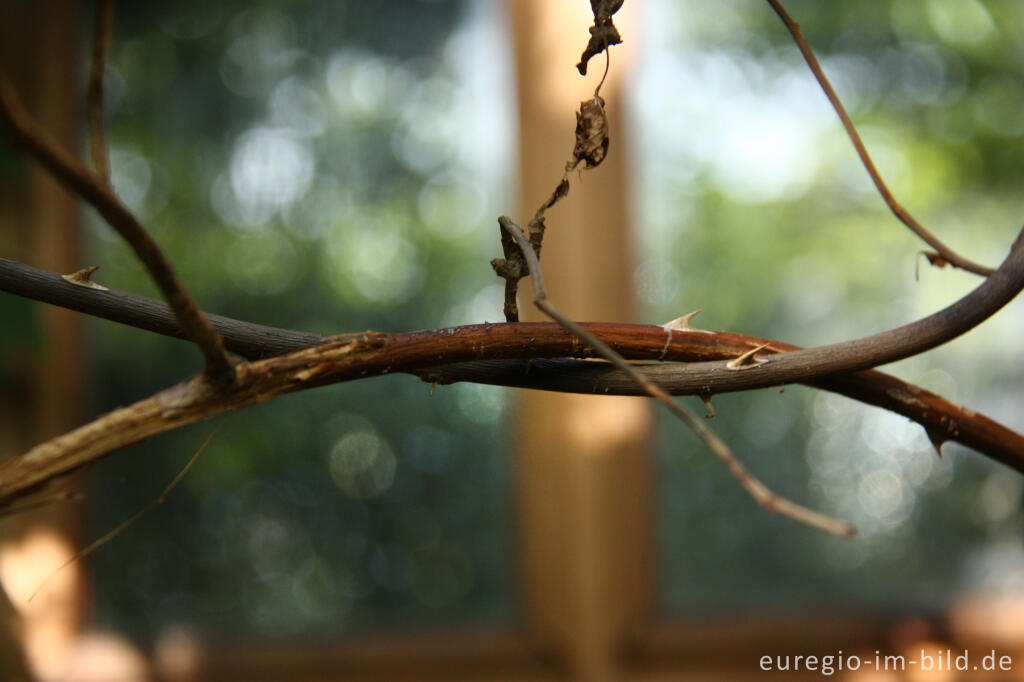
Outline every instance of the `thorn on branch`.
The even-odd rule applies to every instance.
[[[714,418],[717,414],[715,409],[712,404],[712,395],[709,393],[705,393],[698,395],[707,408],[708,412],[705,416],[708,419]]]
[[[692,326],[691,321],[694,317],[704,310],[700,308],[674,319],[662,325],[663,328],[684,331],[708,333],[715,333],[709,330],[699,329]]]
[[[945,435],[936,430],[926,428],[925,430],[929,441],[940,458],[942,457],[942,446],[948,439]]]
[[[747,369],[759,366],[767,362],[765,358],[756,358],[755,354],[767,348],[769,344],[764,344],[754,348],[727,362],[725,367],[731,370],[740,370]]]
[[[108,288],[95,282],[91,281],[92,274],[99,269],[99,266],[91,266],[67,275],[61,275],[62,279],[77,286],[94,289],[100,291],[109,291]]]

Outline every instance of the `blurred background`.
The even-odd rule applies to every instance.
[[[465,383],[435,388],[408,376],[389,376],[291,395],[124,450],[72,481],[88,499],[0,527],[0,581],[24,622],[66,608],[64,625],[39,626],[71,661],[108,647],[136,665],[124,679],[369,679],[463,679],[666,679],[753,678],[761,654],[908,650],[948,645],[1024,656],[1024,551],[1021,477],[951,442],[938,459],[920,427],[902,418],[801,386],[716,397],[713,427],[773,491],[854,523],[861,533],[853,542],[831,538],[763,512],[686,429],[639,400],[544,396]],[[601,78],[603,55],[582,79],[573,68],[588,38],[588,2],[395,0],[119,3],[105,82],[113,186],[157,239],[205,310],[261,323],[328,334],[369,329],[392,332],[501,320],[502,286],[487,262],[500,254],[496,216],[530,216],[555,185],[572,150],[575,109]],[[927,315],[978,285],[974,274],[928,267],[917,238],[890,216],[782,23],[765,3],[629,0],[616,20],[627,43],[612,50],[607,96],[613,141],[608,163],[573,179],[571,199],[550,212],[544,260],[555,303],[579,319],[663,322],[702,307],[695,324],[813,346],[872,333]],[[788,2],[895,196],[924,224],[967,258],[998,266],[1020,227],[1024,153],[1024,6],[1014,2],[912,3]],[[94,416],[167,387],[200,368],[198,352],[180,342],[0,294],[0,452],[13,454]],[[0,148],[0,255],[61,272],[100,264],[96,279],[109,287],[158,296],[147,275],[112,230],[66,197],[6,144]],[[3,63],[30,110],[68,144],[84,150],[83,88],[91,45],[92,3],[51,2],[5,4]],[[965,338],[886,370],[1023,431],[1024,309],[1020,300]],[[153,501],[215,429],[210,448],[169,498],[83,562],[58,574],[30,606],[24,600],[64,558]],[[28,643],[29,663],[42,679],[75,679],[66,660]]]

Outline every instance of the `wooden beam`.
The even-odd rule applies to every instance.
[[[599,680],[615,678],[625,641],[648,620],[654,596],[653,491],[649,446],[650,408],[644,400],[520,392],[515,432],[516,519],[523,617],[531,636],[555,648],[573,678]],[[628,46],[616,46],[612,51],[611,70],[602,91],[610,123],[611,146],[608,156],[597,169],[570,173],[571,189],[567,198],[548,211],[541,263],[552,302],[575,320],[635,320],[626,138],[623,121],[622,84],[630,62]],[[592,17],[590,3],[584,1],[510,0],[507,4],[514,35],[520,138],[520,221],[525,225],[560,180],[574,146],[575,110],[592,95],[605,67],[605,55],[595,56],[586,79],[575,68],[588,39]],[[614,17],[628,44],[637,40],[629,3]],[[524,319],[542,319],[532,307],[529,285],[524,281],[519,302]]]

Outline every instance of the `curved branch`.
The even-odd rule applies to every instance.
[[[975,289],[951,305],[921,320],[870,336],[804,350],[769,340],[729,335],[736,339],[746,338],[744,352],[763,346],[755,362],[738,369],[721,362],[719,355],[676,357],[673,339],[684,335],[684,330],[651,327],[658,342],[648,344],[642,352],[634,346],[637,339],[624,339],[625,355],[631,360],[693,360],[698,361],[678,369],[675,387],[682,391],[708,395],[805,381],[826,375],[853,372],[893,362],[928,350],[955,338],[981,323],[1014,298],[1024,287],[1024,233],[1023,229],[1017,236],[1009,255],[995,272]],[[72,298],[72,285],[56,281],[53,275],[0,258],[0,289],[64,305],[62,297]],[[469,342],[479,355],[460,359],[526,357],[537,358],[584,354],[579,344],[568,352],[554,348],[542,349],[533,338],[519,349],[490,345],[497,339],[490,335],[485,342]],[[100,315],[101,308],[119,310],[117,305],[100,306],[99,302],[121,299],[144,307],[148,317],[158,317],[157,306],[143,297],[115,292],[99,292],[88,288],[85,297],[76,292],[77,309]],[[231,337],[230,346],[250,357],[258,357],[261,339],[276,338],[284,343],[281,350],[287,350],[289,332],[262,327],[262,332],[253,330],[256,338]],[[715,346],[713,339],[723,338],[722,332],[696,334],[695,344]],[[151,320],[153,330],[164,334],[170,320]],[[296,343],[316,343],[316,336],[299,333]],[[27,284],[19,273],[32,273],[34,284]],[[458,359],[439,357],[433,364],[452,363]],[[637,329],[635,325],[607,325],[618,328]],[[489,330],[499,329],[504,325],[483,325]],[[431,331],[393,337],[410,337]],[[117,316],[118,321],[133,322]],[[716,362],[698,362],[702,360],[720,360]],[[479,328],[473,325],[459,329]]]
[[[417,374],[429,381],[454,380],[492,381],[480,365],[468,365],[475,373],[459,377],[457,363],[490,358],[490,370],[506,372],[500,384],[517,385],[515,374],[544,376],[544,363],[534,360],[529,371],[496,361],[519,358],[586,357],[591,353],[579,339],[552,323],[487,324],[400,334],[368,334],[329,338],[213,317],[226,322],[222,327],[229,346],[257,357],[260,347],[291,348],[311,340],[322,345],[247,364],[237,389],[222,395],[200,382],[185,382],[129,408],[122,408],[0,466],[0,502],[12,500],[27,489],[145,438],[288,392],[387,373],[404,372]],[[996,310],[1024,286],[1022,237],[1018,237],[1013,250],[996,274],[954,305],[920,322],[865,339],[803,351],[769,340],[728,333],[609,323],[589,323],[584,326],[623,356],[635,360],[699,361],[694,364],[644,368],[645,372],[665,372],[658,379],[669,392],[705,394],[801,381],[903,414],[923,425],[936,442],[953,439],[1024,472],[1024,437],[988,419],[902,381],[875,371],[826,376],[819,374],[835,355],[845,365],[872,362],[865,352],[892,362],[892,347],[873,348],[875,340],[912,334],[916,324],[935,328],[935,318],[959,320],[961,326],[940,325],[949,339]],[[137,296],[77,287],[41,270],[29,285],[16,273],[36,270],[0,259],[0,289],[98,314],[163,333],[174,324],[164,304]],[[593,383],[572,387],[571,379],[555,376],[535,384],[537,388],[605,393],[636,391],[615,385],[615,378],[603,364],[595,366]],[[733,357],[765,345],[776,354],[749,369],[729,370],[726,363],[707,361]],[[134,300],[147,314],[127,313],[118,301]],[[783,361],[797,356],[797,372]],[[912,340],[899,346],[912,353],[916,345]],[[963,307],[979,309],[964,317],[960,312]],[[930,343],[939,343],[932,329]],[[842,351],[849,344],[856,353]],[[529,375],[518,384],[528,385]]]
[[[893,214],[904,224],[935,250],[944,262],[982,276],[992,275],[992,269],[969,260],[961,256],[932,234],[911,215],[895,198],[881,176],[842,103],[803,36],[798,23],[792,19],[778,0],[767,0],[785,25],[826,96],[839,117],[857,153],[876,188]]]
[[[830,375],[799,381],[804,385],[833,393],[901,415],[921,425],[937,450],[947,441],[957,442],[1024,474],[1024,436],[978,412],[956,404],[937,394],[878,370],[864,370],[859,372]],[[443,384],[466,382],[560,392],[608,395],[644,395],[631,379],[607,364],[581,360],[555,359],[470,361],[409,372],[428,382]],[[687,372],[688,365],[668,363],[638,366],[640,373],[673,395],[704,395]],[[719,338],[717,359],[732,358],[756,341],[769,341],[740,336],[738,340]],[[677,358],[686,354],[680,347],[691,350],[688,338],[674,339],[672,355]],[[797,349],[771,340],[773,346]]]
[[[218,386],[230,386],[234,379],[235,369],[226,354],[222,340],[183,285],[170,264],[156,243],[134,216],[122,204],[107,184],[88,170],[76,159],[45,135],[23,109],[6,77],[0,72],[0,125],[6,128],[15,144],[25,149],[62,184],[92,205],[101,215],[128,243],[149,272],[173,311],[178,322],[186,337],[198,346],[206,361],[205,373]]]

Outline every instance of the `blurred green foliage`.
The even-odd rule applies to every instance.
[[[698,326],[746,332],[809,346],[862,336],[916,319],[960,297],[979,282],[975,276],[914,262],[924,245],[888,213],[783,24],[765,3],[652,2],[633,101],[638,132],[638,204],[642,249],[637,282],[653,319],[666,320],[703,306]],[[719,415],[712,424],[766,484],[782,494],[856,523],[861,535],[851,543],[823,536],[762,513],[683,427],[666,421],[662,426],[661,538],[666,602],[677,612],[823,608],[938,612],[964,592],[1021,589],[1024,583],[1020,476],[950,443],[938,460],[920,426],[844,399],[793,387],[714,399]],[[822,63],[897,199],[941,238],[966,256],[997,266],[1021,226],[1019,194],[1024,180],[1024,87],[1020,86],[1024,51],[1024,7],[1018,3],[794,2],[785,3]],[[1022,430],[1021,396],[1024,375],[1019,347],[1021,303],[1015,303],[983,327],[942,349],[885,368]]]
[[[251,321],[327,333],[364,330],[407,330],[500,317],[501,297],[487,262],[497,241],[491,218],[508,199],[508,170],[485,155],[507,158],[500,139],[483,139],[477,102],[488,107],[486,73],[467,71],[466,50],[490,42],[488,18],[461,2],[401,2],[260,2],[128,4],[120,8],[107,79],[113,183],[121,197],[144,219],[204,308]],[[255,632],[277,636],[383,626],[491,621],[509,618],[510,570],[505,462],[499,422],[504,391],[472,386],[432,388],[408,377],[387,377],[290,397],[138,446],[99,467],[93,528],[100,533],[154,497],[213,428],[219,429],[209,449],[170,500],[133,526],[128,557],[115,546],[93,558],[98,620],[145,638],[178,621],[219,633]],[[100,410],[137,399],[198,369],[199,355],[187,345],[96,320],[93,327]],[[92,254],[109,286],[152,293],[153,286],[123,245],[99,221],[91,223]]]

